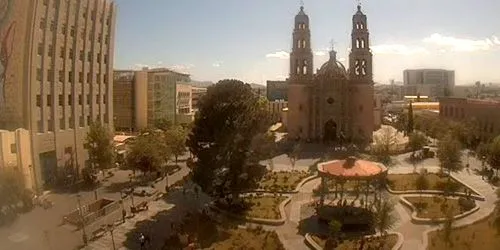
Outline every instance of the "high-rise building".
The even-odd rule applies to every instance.
[[[0,30],[1,47],[0,72],[0,128],[11,130],[22,128],[29,129],[32,142],[33,166],[39,186],[52,183],[59,171],[58,167],[62,167],[70,162],[78,172],[85,166],[89,156],[83,146],[90,122],[97,120],[109,127],[113,127],[113,116],[112,97],[113,93],[112,78],[116,7],[112,0],[89,0],[71,1],[49,0],[32,1],[7,0],[2,2]]]
[[[441,69],[408,69],[403,72],[404,81],[405,95],[415,96],[419,95],[424,96],[428,96],[436,101],[438,97],[452,96],[455,84],[455,72],[453,71]]]
[[[192,86],[191,88],[192,96],[192,106],[193,112],[196,112],[199,108],[199,102],[202,97],[207,93],[207,88],[203,87],[196,87]]]
[[[267,81],[266,88],[266,93],[267,99],[271,102],[281,100],[287,101],[288,100],[287,95],[288,89],[287,82],[285,81]]]
[[[326,142],[348,140],[364,143],[371,141],[374,128],[374,92],[372,70],[372,56],[369,45],[369,34],[367,26],[367,17],[361,10],[361,6],[357,6],[357,11],[352,18],[352,49],[349,56],[349,71],[345,68],[343,64],[336,59],[336,51],[330,50],[330,59],[322,65],[315,75],[312,70],[313,57],[311,42],[309,17],[305,14],[303,6],[295,17],[295,22],[293,32],[293,47],[290,56],[290,76],[288,80],[288,110],[287,127],[290,137],[305,140],[322,140]]]
[[[176,72],[168,69],[162,68],[151,69],[145,68],[141,70],[114,70],[114,109],[115,129],[121,131],[125,131],[136,132],[147,127],[155,126],[155,123],[160,120],[166,121],[172,124],[177,124],[188,123],[192,117],[192,99],[190,81],[189,75]]]

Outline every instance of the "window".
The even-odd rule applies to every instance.
[[[73,24],[70,29],[70,36],[73,37],[75,36],[75,27]]]
[[[74,58],[73,53],[73,49],[70,48],[69,51],[69,58],[72,60]]]
[[[64,130],[65,128],[65,122],[64,118],[60,118],[59,121],[59,128],[60,130]]]
[[[43,5],[46,6],[48,5],[48,0],[43,0]]]
[[[333,104],[334,103],[334,99],[331,97],[330,96],[327,100],[328,105],[329,104]]]
[[[106,97],[107,97],[105,93],[103,96],[103,104],[106,104]]]
[[[99,104],[100,95],[98,95],[100,94],[96,95],[96,104]]]
[[[80,93],[78,96],[78,104],[80,105],[84,104],[83,103],[82,95]]]
[[[87,83],[90,83],[91,81],[91,76],[90,72],[87,72]]]
[[[43,127],[43,122],[42,120],[38,120],[37,123],[37,125],[38,133],[42,133],[44,132]]]
[[[79,72],[79,82],[82,83],[83,83],[83,75],[84,77],[83,72]]]
[[[52,97],[50,94],[46,96],[47,106],[50,107],[52,106]]]
[[[108,64],[108,56],[106,53],[104,56],[104,63],[107,64]]]
[[[101,61],[101,53],[98,53],[97,56],[97,62],[100,63]]]
[[[53,120],[51,119],[49,120],[48,121],[48,129],[46,130],[50,131],[54,131],[54,127]]]
[[[69,124],[68,124],[70,129],[73,129],[74,127],[74,118],[75,117],[71,116],[69,118]]]
[[[64,82],[64,72],[65,71],[61,70],[59,72],[59,82]]]
[[[42,103],[41,96],[42,95],[36,95],[36,105],[37,107],[41,107],[41,101]]]
[[[43,55],[43,45],[42,43],[38,43],[37,50],[37,54],[41,56]]]
[[[60,51],[60,58],[65,58],[65,47],[63,46],[61,46]]]
[[[52,82],[54,81],[54,70],[48,70],[47,77],[47,81]]]
[[[49,57],[52,56],[53,52],[53,45],[51,44],[49,44],[48,51],[48,55]]]
[[[79,118],[79,127],[84,127],[84,118],[85,117],[81,116]]]
[[[79,52],[79,59],[80,61],[84,61],[84,52],[85,51],[81,50]]]
[[[87,94],[87,105],[90,105],[90,94]]]
[[[66,35],[67,33],[67,24],[63,24],[62,27],[61,31],[63,35]]]
[[[51,20],[50,26],[50,30],[53,31],[57,30],[56,29],[56,25],[55,20]]]
[[[72,94],[69,94],[68,97],[68,105],[71,105],[69,106],[73,105],[73,98]]]
[[[17,154],[17,147],[15,143],[12,143],[10,146],[10,150],[12,154]]]
[[[60,107],[61,106],[62,106],[64,102],[63,96],[64,95],[60,94],[58,100],[59,98],[59,103],[58,101]]]
[[[73,71],[69,71],[69,78],[68,82],[72,83],[73,81]]]
[[[36,73],[36,77],[37,81],[42,81],[42,70],[41,68],[37,68]]]
[[[91,120],[90,116],[88,114],[87,119],[87,126],[90,126]]]
[[[41,18],[40,23],[40,29],[45,29],[46,23],[46,19],[45,18]]]
[[[88,62],[91,62],[92,58],[92,55],[90,51],[88,52],[87,53],[87,58]]]

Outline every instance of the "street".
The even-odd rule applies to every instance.
[[[9,250],[13,249],[20,250],[62,250],[75,249],[83,244],[82,231],[71,225],[63,224],[63,216],[78,207],[77,202],[77,193],[50,193],[47,198],[53,202],[54,206],[46,210],[38,206],[28,213],[22,214],[10,225],[0,227],[0,250]],[[97,190],[98,198],[109,198],[115,200],[120,200],[120,190],[128,186],[129,182],[129,175],[133,172],[130,170],[113,170],[114,176],[105,181]],[[86,226],[87,235],[102,225],[121,219],[121,208],[109,215],[91,224]],[[168,181],[170,185],[181,179],[189,172],[184,160],[177,163],[182,167],[179,171],[169,176]],[[93,190],[88,190],[79,192],[82,204],[87,204],[95,199]],[[128,195],[124,200],[124,206],[128,214],[130,214],[131,199]],[[159,192],[164,192],[165,188],[165,180],[155,183],[155,187]],[[137,204],[147,198],[134,196],[134,203]]]

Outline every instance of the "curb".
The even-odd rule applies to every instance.
[[[398,239],[396,243],[391,249],[392,250],[400,250],[402,247],[404,240],[404,238],[402,234],[398,232],[389,231],[387,235],[395,235],[399,238]],[[320,246],[314,241],[309,233],[306,233],[305,238],[305,242],[307,246],[314,250],[322,250],[324,249]],[[378,234],[373,235],[363,236],[366,238],[376,237],[380,235]]]
[[[420,197],[418,196],[401,196],[399,202],[408,207],[412,210],[411,217],[411,221],[416,224],[431,224],[442,223],[446,221],[447,219],[442,217],[442,218],[433,219],[427,218],[422,218],[417,216],[417,208],[404,197]],[[454,216],[454,220],[457,220],[465,217],[479,210],[480,208],[476,203],[474,208],[470,210],[460,214]]]

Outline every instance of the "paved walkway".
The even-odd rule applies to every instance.
[[[459,226],[469,224],[488,216],[494,209],[496,200],[495,187],[482,180],[480,176],[472,173],[474,169],[480,169],[480,161],[474,158],[470,158],[469,161],[472,168],[468,171],[465,169],[457,173],[452,174],[455,178],[468,185],[485,197],[485,201],[476,201],[476,204],[481,208],[476,212],[463,218],[457,220],[454,224],[454,226]],[[438,229],[439,225],[417,225],[412,223],[410,215],[411,213],[410,209],[399,203],[396,206],[396,211],[398,212],[400,219],[394,230],[403,234],[404,238],[405,238],[402,249],[405,250],[422,250],[426,248],[423,241],[424,233],[430,229]],[[410,155],[406,154],[395,157],[398,162],[397,167],[390,168],[389,173],[412,173],[414,169],[413,165],[403,160]],[[417,165],[417,170],[425,166],[426,169],[430,172],[436,172],[440,169],[438,165],[437,159],[429,159]],[[463,162],[468,162],[464,158]]]

